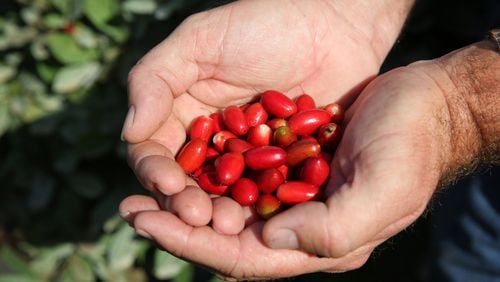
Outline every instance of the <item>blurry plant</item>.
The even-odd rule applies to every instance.
[[[135,237],[132,229],[116,217],[117,205],[125,196],[142,191],[125,161],[125,144],[119,141],[120,128],[127,108],[126,94],[126,75],[131,66],[154,42],[148,42],[152,24],[162,21],[162,34],[176,26],[182,17],[171,19],[177,13],[189,14],[200,0],[1,0],[0,5],[0,276],[0,281],[142,281],[151,275],[159,279],[174,279],[178,281],[190,281],[192,266],[152,246],[146,241]]]

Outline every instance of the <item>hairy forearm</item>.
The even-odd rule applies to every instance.
[[[442,181],[444,185],[462,174],[470,173],[477,165],[500,164],[500,54],[495,50],[495,46],[491,42],[483,41],[451,53],[436,60],[436,65],[441,71],[443,79],[439,83],[446,100],[449,120],[449,155]]]

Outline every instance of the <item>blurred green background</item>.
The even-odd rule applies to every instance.
[[[138,237],[117,215],[118,204],[126,195],[144,193],[125,160],[125,145],[119,137],[123,120],[127,110],[127,73],[140,57],[164,38],[188,15],[230,1],[178,0],[0,0],[0,282],[47,281],[216,281],[212,274],[157,249],[151,243]],[[356,271],[343,274],[313,274],[294,278],[301,281],[421,281],[425,275],[429,244],[430,219],[425,216],[411,227],[379,247],[364,267]],[[384,65],[385,70],[420,59],[432,58],[476,40],[473,36],[467,37],[467,27],[456,36],[451,28],[437,29],[443,20],[442,14],[450,11],[450,0],[431,5],[431,1],[418,1],[417,6],[401,40]],[[460,7],[455,12],[462,23],[467,23],[467,16],[460,13]]]

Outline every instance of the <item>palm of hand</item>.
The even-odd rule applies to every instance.
[[[358,88],[375,75],[381,62],[362,31],[354,30],[345,19],[336,17],[335,11],[326,12],[330,6],[285,7],[294,3],[289,2],[276,4],[272,1],[254,1],[251,7],[246,0],[190,18],[164,42],[150,52],[136,68],[131,76],[131,104],[136,107],[134,123],[146,126],[135,126],[124,134],[128,142],[144,141],[130,146],[129,155],[131,164],[142,183],[149,189],[168,195],[182,191],[188,181],[174,164],[172,157],[184,141],[186,129],[193,118],[221,109],[228,105],[248,102],[257,94],[268,89],[279,89],[292,96],[306,92],[314,96],[319,105],[345,98],[350,102]],[[226,275],[236,277],[281,277],[315,271],[335,271],[355,268],[365,262],[378,240],[360,243],[356,247],[326,254],[343,258],[318,258],[301,251],[269,249],[263,242],[261,221],[253,224],[236,236],[221,235],[209,227],[191,227],[171,213],[161,210],[157,203],[149,199],[141,198],[124,201],[127,211],[135,213],[128,219],[138,230],[147,230],[157,243],[176,255],[204,265]],[[349,154],[360,148],[342,148],[335,165],[343,172],[349,171],[348,163],[356,168],[355,156]],[[349,186],[350,179],[339,176],[331,187]],[[334,203],[342,196],[329,198],[327,205]],[[320,211],[325,212],[325,204],[318,203]],[[313,208],[314,204],[300,207],[305,210]],[[319,14],[325,16],[318,18],[307,17]],[[278,222],[281,215],[270,222]],[[291,214],[301,209],[290,209]],[[357,133],[351,138],[358,141]],[[369,163],[369,159],[359,159]],[[325,254],[321,249],[317,254]]]

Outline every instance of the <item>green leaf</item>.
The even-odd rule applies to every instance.
[[[16,75],[17,71],[18,70],[14,67],[6,65],[0,64],[0,84],[1,84],[5,83],[11,79]]]
[[[81,257],[82,256],[74,255],[68,259],[67,264],[62,272],[60,280],[63,281],[94,281],[96,280],[93,273],[91,266],[88,261]]]
[[[100,196],[105,189],[104,185],[100,178],[91,173],[87,172],[78,172],[70,176],[69,181],[69,186],[78,194],[86,198],[92,199]]]
[[[0,282],[39,282],[40,280],[38,278],[32,277],[26,274],[0,274]]]
[[[33,277],[34,275],[33,271],[30,268],[29,264],[26,262],[7,245],[4,245],[1,250],[0,253],[0,257],[3,263],[5,263],[9,269],[10,268],[13,271],[18,273],[22,273],[26,276],[28,276]]]
[[[50,0],[51,4],[57,8],[58,10],[64,14],[68,13],[70,9],[70,1],[66,0]]]
[[[110,268],[116,271],[126,269],[132,266],[134,262],[136,254],[140,246],[134,240],[135,233],[133,229],[126,224],[122,224],[121,228],[120,228],[116,234],[114,234],[110,242],[108,253],[108,259]]]
[[[34,25],[39,20],[40,16],[40,11],[36,8],[32,6],[27,6],[29,7],[26,7],[21,10],[21,16],[24,22],[29,25]]]
[[[39,63],[36,64],[36,69],[38,74],[44,81],[49,83],[52,82],[57,72],[58,68],[44,63],[39,62]]]
[[[153,271],[156,278],[163,279],[169,279],[174,277],[178,275],[182,270],[182,269],[188,265],[188,263],[175,257],[167,252],[156,249],[154,257],[154,269]]]
[[[52,87],[53,90],[58,93],[68,93],[76,91],[80,89],[86,89],[92,86],[97,79],[100,75],[101,71],[101,66],[98,62],[90,61],[90,62],[65,66],[58,71],[54,78],[54,81]]]
[[[43,18],[43,22],[47,28],[52,29],[59,29],[63,28],[66,24],[67,23],[67,19],[63,16],[59,14],[53,13],[52,13],[45,15]]]
[[[84,48],[78,45],[74,38],[68,35],[63,33],[58,32],[50,34],[47,38],[47,42],[49,49],[55,58],[59,61],[64,64],[68,64],[91,61],[99,59],[99,53],[97,49],[93,48]]]
[[[35,259],[31,264],[32,269],[40,276],[47,278],[51,277],[63,259],[69,256],[73,253],[75,248],[72,244],[68,243],[64,243],[57,246],[43,249],[39,255]]]
[[[46,37],[42,36],[38,36],[31,42],[30,49],[32,56],[36,59],[40,61],[41,60],[45,60],[49,58],[50,54],[48,48],[47,50],[46,41]]]
[[[190,265],[185,266],[179,274],[173,278],[172,277],[172,282],[192,282],[194,277],[194,269],[193,265],[189,264]]]
[[[73,35],[75,39],[79,45],[85,48],[93,48],[97,47],[98,43],[98,40],[95,34],[91,29],[86,26],[82,24],[77,24],[73,33]]]
[[[119,12],[120,8],[118,0],[85,0],[84,7],[84,14],[94,25],[99,26],[105,23],[115,16]]]
[[[156,2],[152,0],[126,0],[122,5],[123,9],[126,11],[137,14],[153,14],[158,7]]]

